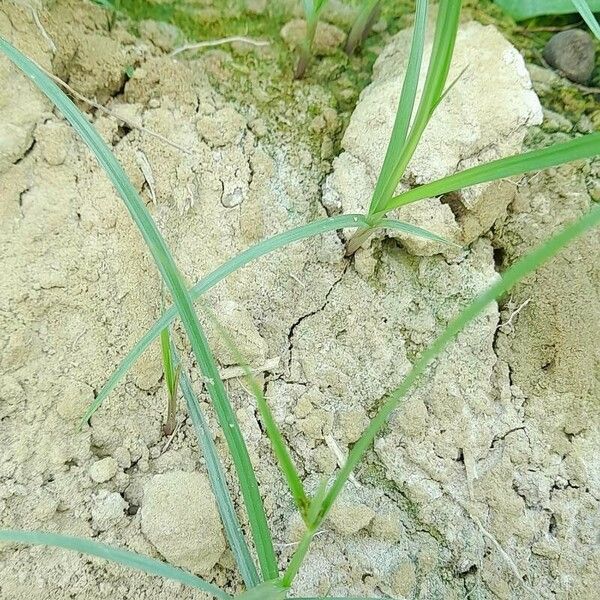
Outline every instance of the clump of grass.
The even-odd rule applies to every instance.
[[[304,39],[298,49],[298,57],[294,73],[294,78],[299,79],[303,77],[310,63],[312,55],[312,48],[321,12],[329,0],[303,0],[303,5],[306,21],[306,33]]]
[[[357,47],[362,44],[367,37],[371,29],[379,17],[381,9],[381,0],[364,0],[359,13],[352,27],[347,40],[345,50],[349,55],[353,54]]]
[[[283,600],[287,595],[305,559],[313,539],[353,471],[385,423],[429,366],[463,329],[483,312],[488,304],[497,299],[576,238],[600,223],[600,206],[595,208],[508,269],[495,284],[470,304],[417,359],[401,385],[390,393],[351,451],[346,462],[330,481],[325,480],[313,496],[307,494],[261,389],[245,371],[278,462],[293,499],[306,524],[306,531],[284,571],[280,573],[256,480],[247,449],[204,332],[193,307],[193,301],[226,276],[255,259],[288,244],[342,228],[360,228],[348,247],[350,252],[377,228],[395,228],[429,239],[441,239],[434,234],[385,216],[393,208],[476,184],[541,169],[600,153],[600,134],[591,134],[548,148],[494,161],[395,195],[396,188],[435,109],[450,88],[446,83],[460,16],[459,0],[440,0],[432,53],[420,103],[415,111],[416,92],[423,52],[428,0],[417,0],[417,10],[409,64],[387,153],[367,215],[341,215],[312,223],[269,238],[235,257],[188,290],[165,243],[145,207],[114,156],[91,125],[60,89],[33,63],[0,37],[0,49],[53,101],[92,150],[117,189],[146,242],[163,279],[175,303],[142,338],[117,369],[85,416],[89,418],[141,353],[156,337],[162,337],[166,384],[173,390],[180,386],[201,445],[229,543],[248,591],[238,597],[244,600]],[[257,568],[237,520],[214,443],[185,370],[176,378],[180,363],[166,328],[178,314],[182,321],[233,460],[258,562]],[[57,546],[98,556],[193,586],[221,600],[232,596],[208,582],[158,561],[79,538],[36,532],[0,531],[0,541]],[[228,344],[235,350],[233,339]]]

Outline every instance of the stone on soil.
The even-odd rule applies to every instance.
[[[448,80],[453,81],[463,69],[468,68],[438,108],[424,134],[405,175],[405,180],[415,184],[425,183],[493,159],[519,152],[528,126],[542,122],[542,110],[521,55],[494,27],[470,22],[460,26],[453,63]],[[367,209],[377,176],[382,164],[394,121],[399,96],[408,59],[412,31],[404,30],[397,35],[375,63],[372,83],[363,92],[342,141],[344,152],[334,162],[334,171],[326,184],[324,204],[331,212],[362,212]],[[487,231],[503,216],[514,195],[514,186],[501,182],[481,185],[450,197],[445,202],[435,199],[414,204],[396,212],[398,217],[430,230],[461,244],[468,244]],[[431,255],[448,249],[436,242],[426,241],[391,231],[388,236],[399,238],[410,252],[419,255]],[[430,28],[426,42],[424,66],[431,51],[432,33]],[[406,189],[406,184],[400,184],[397,193]]]
[[[207,577],[226,548],[217,507],[208,479],[202,474],[174,471],[164,474],[154,475],[145,487],[141,511],[141,521],[142,531],[146,537],[166,560],[174,565]]]
[[[575,83],[587,84],[591,78],[595,63],[595,43],[590,34],[580,28],[556,33],[550,40],[544,49],[543,56],[549,65],[560,71]]]

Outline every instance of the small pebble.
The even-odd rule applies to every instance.
[[[593,38],[586,32],[579,29],[574,29],[557,33],[550,40],[544,49],[543,56],[549,65],[560,71],[572,81],[582,84],[587,84],[591,77],[595,63],[595,48]]]

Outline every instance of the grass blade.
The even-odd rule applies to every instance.
[[[366,39],[370,30],[374,24],[380,12],[380,4],[381,0],[364,0],[363,4],[348,36],[345,48],[346,53],[350,55],[354,53],[355,49]]]
[[[377,195],[372,202],[369,210],[369,214],[380,212],[380,208],[393,194],[404,173],[409,162],[413,155],[425,129],[444,91],[454,49],[459,23],[462,0],[440,0],[436,27],[430,61],[422,95],[412,127],[399,155],[394,162],[389,174],[381,185]]]
[[[362,215],[344,215],[319,220],[276,235],[253,246],[226,262],[197,283],[190,290],[190,294],[194,300],[198,298],[229,275],[253,261],[280,248],[295,242],[328,232],[346,228],[364,227],[368,225],[366,217]],[[136,344],[126,357],[122,361],[102,388],[95,399],[88,407],[82,419],[82,424],[88,421],[106,398],[114,389],[122,378],[148,347],[177,316],[177,309],[172,305]]]
[[[175,369],[173,363],[171,352],[169,328],[166,328],[161,331],[160,337],[161,343],[161,353],[166,386],[169,395],[172,395],[175,381]]]
[[[273,236],[253,246],[226,262],[196,284],[190,290],[191,297],[195,300],[229,275],[253,261],[276,250],[292,243],[335,230],[368,227],[369,223],[365,215],[351,214],[322,219]],[[95,399],[88,407],[82,419],[82,424],[86,423],[141,355],[178,314],[175,307],[171,306],[142,337],[122,361],[102,388]],[[385,227],[403,230],[408,233],[418,234],[422,237],[427,237],[428,231],[391,219],[385,219]],[[436,239],[443,242],[443,238]]]
[[[393,219],[383,219],[378,225],[382,228],[400,231],[407,234],[430,241],[434,241],[443,244],[459,247],[461,246],[443,237],[415,225],[405,222]]]
[[[172,354],[176,363],[180,368],[179,384],[186,402],[189,414],[196,432],[197,439],[205,460],[209,478],[217,503],[228,541],[243,579],[248,588],[252,588],[258,585],[260,581],[255,565],[243,535],[227,485],[226,479],[209,426],[200,408],[197,398],[186,370],[182,366],[174,345],[171,345]]]
[[[280,581],[275,581],[273,582],[267,582],[236,597],[236,600],[285,600],[287,596],[287,590],[281,586]]]
[[[383,164],[379,175],[368,212],[374,212],[379,204],[394,171],[394,162],[400,159],[406,140],[414,109],[424,50],[425,37],[428,9],[428,0],[417,0],[415,20],[409,59],[397,110],[395,121]]]
[[[142,201],[121,166],[100,136],[66,95],[32,62],[1,37],[0,48],[39,88],[59,109],[92,151],[117,190],[148,247],[164,281],[175,302],[212,401],[230,451],[238,476],[264,578],[268,580],[278,578],[278,569],[272,541],[253,468],[234,412],[228,398],[207,340],[196,315],[191,298],[166,244]]]
[[[597,39],[600,40],[600,25],[592,12],[591,8],[586,0],[572,0],[573,4],[577,9],[584,20]]]
[[[490,303],[502,296],[519,282],[552,258],[565,246],[578,237],[600,224],[600,206],[593,206],[589,212],[506,270],[499,281],[490,287],[463,310],[419,357],[401,385],[395,389],[352,448],[345,463],[338,473],[320,508],[318,519],[312,524],[301,541],[284,574],[283,580],[287,585],[291,585],[310,543],[318,527],[328,513],[354,469],[362,458],[389,417],[431,363],[453,340],[465,327],[481,314]]]
[[[0,541],[32,545],[40,545],[57,547],[94,556],[154,575],[170,579],[200,590],[220,600],[232,600],[231,596],[215,586],[192,574],[163,562],[136,553],[105,545],[83,538],[45,532],[31,531],[0,530]]]
[[[296,505],[305,521],[309,505],[309,501],[303,485],[285,442],[268,404],[262,388],[251,371],[249,366],[227,331],[221,326],[213,312],[204,306],[206,314],[207,314],[235,360],[242,369],[251,393],[255,397],[261,418],[281,471],[285,478]]]
[[[600,154],[600,133],[592,133],[579,138],[545,148],[493,161],[489,163],[471,168],[433,182],[419,186],[391,199],[381,210],[381,215],[397,207],[403,206],[422,199],[439,196],[447,193],[478,184],[535,171],[541,170],[576,160],[590,157]]]

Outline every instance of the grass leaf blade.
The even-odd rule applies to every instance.
[[[414,27],[409,58],[398,106],[395,121],[383,164],[374,191],[369,212],[375,212],[385,190],[394,168],[394,162],[400,158],[405,143],[414,109],[424,50],[428,8],[428,0],[417,0]]]
[[[462,0],[440,0],[430,62],[420,102],[410,131],[401,151],[381,188],[377,198],[373,201],[369,210],[369,214],[381,212],[381,208],[393,194],[405,171],[444,91],[450,67],[460,20],[460,15]]]
[[[32,545],[40,545],[57,547],[94,556],[154,575],[170,579],[205,592],[221,600],[231,600],[231,596],[215,586],[192,574],[163,562],[130,551],[124,550],[82,538],[45,532],[31,531],[0,530],[0,541]]]
[[[439,196],[447,193],[478,184],[535,171],[541,170],[576,160],[590,157],[600,154],[600,133],[593,133],[562,143],[553,145],[547,148],[532,151],[522,154],[500,159],[468,169],[433,182],[416,187],[391,199],[389,203],[381,209],[381,214],[398,207],[426,198]]]
[[[598,40],[600,40],[600,26],[589,5],[586,0],[571,0],[590,29]]]
[[[278,569],[272,541],[255,475],[241,431],[204,333],[194,310],[192,300],[165,242],[137,192],[119,163],[98,133],[66,95],[49,79],[37,65],[0,37],[0,48],[39,88],[57,107],[92,151],[117,190],[141,234],[176,305],[213,403],[238,475],[263,575],[266,580],[278,578]]]
[[[218,508],[230,546],[243,579],[248,588],[252,588],[258,585],[260,581],[255,565],[243,535],[241,526],[235,511],[222,466],[209,426],[200,408],[199,403],[186,370],[181,363],[173,345],[171,345],[173,358],[180,368],[179,384],[186,402],[189,414],[195,430],[199,445],[202,450],[205,460],[209,479],[217,501]]]
[[[393,219],[383,219],[378,225],[383,228],[400,231],[412,236],[421,238],[429,241],[433,241],[452,246],[460,247],[461,246],[443,237],[418,226],[406,222]]]
[[[270,409],[263,391],[245,359],[226,330],[221,326],[216,317],[206,306],[205,311],[237,363],[243,370],[245,379],[256,401],[262,421],[272,446],[273,451],[298,509],[305,520],[309,505],[309,501],[303,485],[280,430]]]

